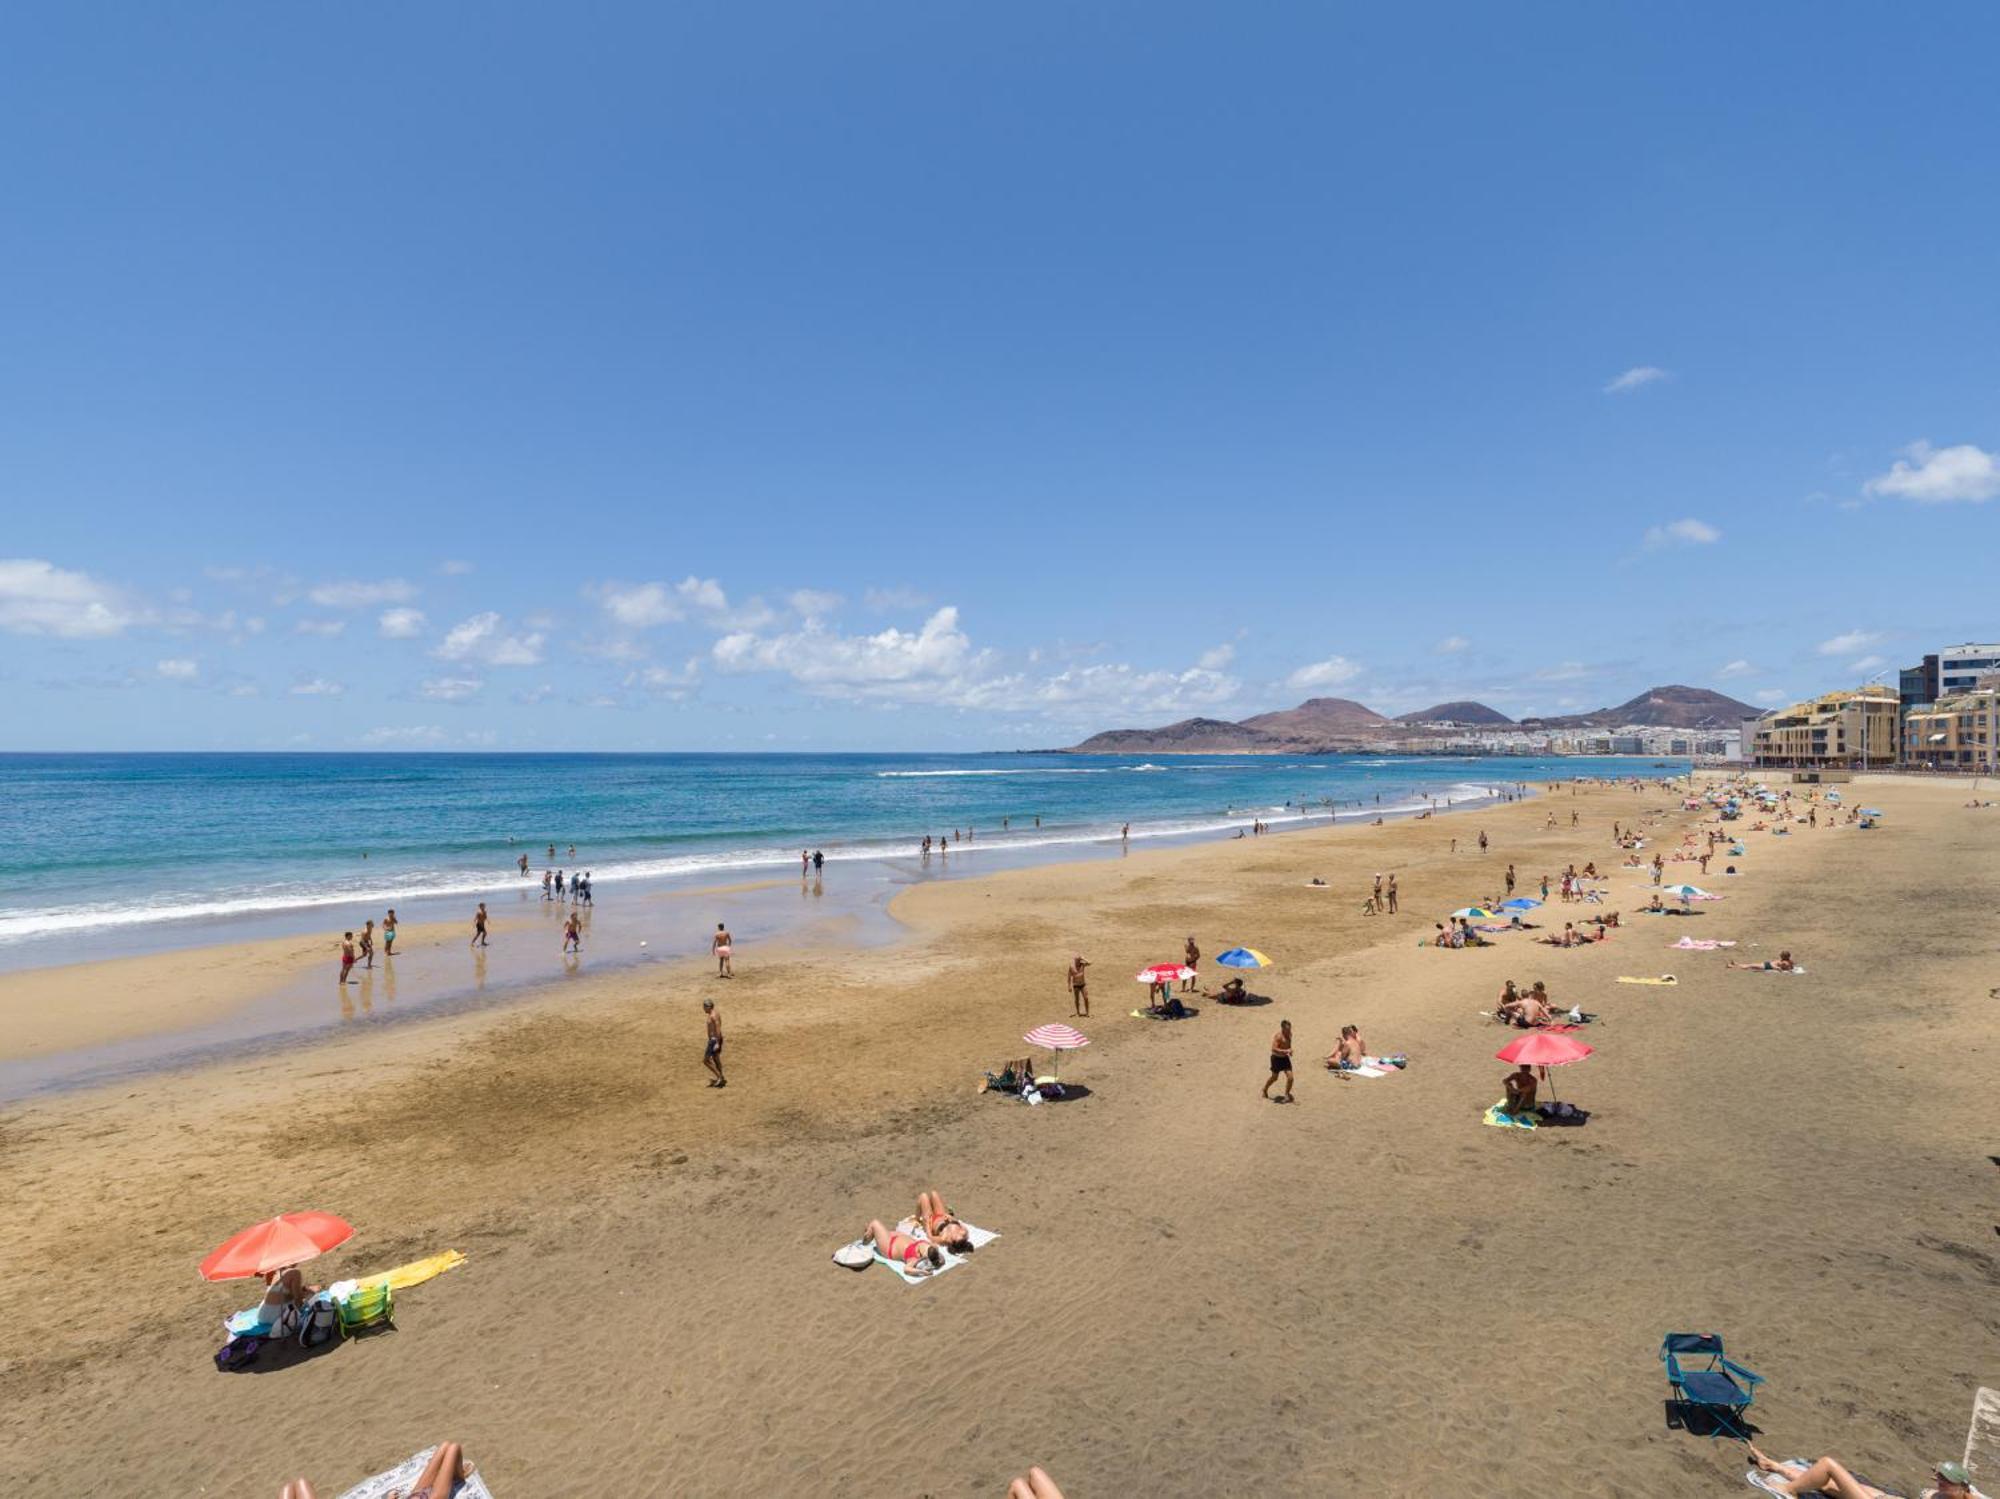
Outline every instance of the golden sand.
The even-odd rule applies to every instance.
[[[0,1486],[11,1492],[266,1495],[301,1470],[331,1494],[442,1436],[463,1441],[498,1495],[993,1495],[1036,1460],[1076,1499],[1095,1495],[1289,1493],[1643,1496],[1742,1490],[1740,1448],[1666,1429],[1657,1345],[1667,1329],[1721,1329],[1742,1361],[1769,1377],[1754,1411],[1770,1451],[1825,1452],[1907,1487],[1960,1446],[1974,1386],[2000,1383],[1992,915],[2000,889],[2000,812],[1964,810],[1962,788],[1897,780],[1863,784],[1887,826],[1753,837],[1725,899],[1694,920],[1633,919],[1644,882],[1622,871],[1611,888],[1628,924],[1601,946],[1440,952],[1415,945],[1444,912],[1573,861],[1616,862],[1608,826],[1672,799],[1608,787],[1429,821],[1204,845],[911,888],[896,903],[909,937],[886,949],[741,950],[734,982],[690,966],[581,976],[512,1006],[348,1033],[280,1054],[33,1101],[0,1114]],[[399,1300],[397,1329],[261,1375],[214,1372],[221,1317],[255,1296],[195,1278],[195,1261],[235,1228],[290,1207],[337,1210],[359,1231],[309,1272],[330,1279],[457,1247],[469,1263]],[[1509,975],[1598,1013],[1593,1057],[1556,1078],[1590,1125],[1528,1134],[1482,1127],[1508,1033],[1480,1019]],[[900,1216],[930,1184],[1001,1238],[969,1265],[915,1289],[827,1258],[869,1218]],[[1174,957],[1190,931],[1208,954],[1245,942],[1278,959],[1251,983],[1275,1002],[1168,1023],[1132,1019],[1140,965]],[[1042,1109],[973,1091],[1031,1025],[1070,1017],[1062,969],[1076,951],[1095,961],[1091,1048],[1065,1060],[1078,1095]],[[189,958],[189,994],[252,996],[291,960],[282,945]],[[1412,1062],[1403,1076],[1343,1083],[1316,1065],[1346,1021]],[[1793,979],[1726,970],[1729,954],[1668,951],[1682,931],[1743,940],[1746,958],[1792,948],[1809,972]],[[1277,1019],[1293,1020],[1301,1064],[1292,1108],[1258,1097]],[[704,1087],[699,999],[720,1003],[731,1086]],[[111,986],[97,966],[18,979],[59,1004]],[[1360,914],[1375,870],[1401,873],[1400,917]],[[1618,986],[1616,976],[1670,972],[1676,987]]]

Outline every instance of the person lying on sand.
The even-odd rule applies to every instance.
[[[1505,1112],[1510,1115],[1533,1114],[1538,1086],[1530,1065],[1523,1062],[1516,1071],[1508,1074],[1502,1079],[1505,1092]]]
[[[1731,960],[1727,964],[1728,968],[1768,971],[1791,972],[1796,966],[1789,951],[1784,949],[1776,960],[1768,960],[1758,963],[1743,963]]]
[[[918,1276],[932,1274],[946,1264],[946,1252],[942,1247],[922,1237],[890,1229],[877,1220],[871,1220],[863,1232],[862,1242],[870,1245],[886,1259],[901,1263],[905,1273]]]
[[[409,1490],[392,1490],[385,1499],[448,1499],[458,1484],[469,1479],[475,1471],[475,1466],[464,1459],[462,1447],[457,1442],[444,1442],[439,1445],[419,1475],[415,1485]],[[301,1477],[284,1484],[279,1499],[317,1499],[316,1491],[308,1479]]]
[[[919,1192],[915,1220],[933,1242],[949,1248],[960,1248],[969,1242],[969,1233],[962,1221],[946,1206],[941,1194],[933,1189]]]
[[[1226,1003],[1241,1003],[1247,999],[1248,993],[1244,981],[1241,977],[1231,977],[1209,996]]]
[[[1784,1495],[1834,1495],[1841,1499],[1895,1499],[1888,1491],[1864,1483],[1832,1457],[1823,1457],[1811,1465],[1775,1461],[1751,1444],[1747,1447],[1769,1492]],[[1926,1493],[1936,1499],[1985,1499],[1970,1485],[1969,1474],[1961,1462],[1940,1462],[1932,1472],[1938,1486]]]

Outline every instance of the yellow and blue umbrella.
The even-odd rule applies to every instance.
[[[1260,951],[1245,947],[1236,947],[1219,954],[1215,961],[1222,966],[1243,969],[1257,969],[1272,966],[1272,960]]]
[[[1450,913],[1453,919],[1479,920],[1496,918],[1500,913],[1482,906],[1471,906]]]

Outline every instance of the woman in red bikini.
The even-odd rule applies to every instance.
[[[923,1238],[888,1228],[877,1219],[867,1225],[861,1241],[870,1245],[884,1258],[901,1264],[907,1275],[927,1275],[944,1267],[947,1254],[942,1247]]]
[[[947,1207],[941,1194],[932,1189],[919,1193],[915,1221],[925,1232],[931,1241],[950,1249],[962,1248],[969,1242],[969,1233],[962,1221]]]

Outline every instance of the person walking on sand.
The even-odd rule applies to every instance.
[[[566,920],[564,930],[562,951],[566,954],[572,952],[580,953],[580,929],[579,918],[573,912]]]
[[[393,948],[397,932],[397,917],[394,908],[388,908],[383,927],[384,944],[383,953],[385,960],[393,955]]]
[[[1481,830],[1478,836],[1478,845],[1482,853],[1486,851],[1488,847],[1488,840],[1485,832]]]
[[[709,1086],[717,1088],[726,1086],[721,1057],[724,1041],[719,1015],[712,1000],[704,999],[702,1003],[706,1024],[706,1038],[703,1065],[713,1076]]]
[[[350,974],[356,960],[353,932],[345,932],[340,947],[341,957],[339,982],[343,986],[350,982]]]
[[[733,965],[732,960],[733,940],[724,923],[718,922],[717,929],[711,943],[711,950],[718,962],[718,977],[733,978]]]
[[[1091,965],[1082,955],[1076,955],[1067,972],[1067,979],[1072,998],[1074,1015],[1084,1017],[1090,1016],[1086,969]]]
[[[475,930],[469,946],[487,947],[487,926],[488,918],[485,902],[479,902],[475,917]]]
[[[364,961],[364,967],[372,971],[374,951],[374,922],[372,918],[365,921],[364,928],[359,941],[359,952]]]
[[[1189,935],[1185,941],[1184,956],[1185,965],[1191,972],[1182,981],[1181,993],[1193,993],[1196,981],[1196,975],[1192,970],[1197,970],[1201,954],[1193,936]]]
[[[1398,914],[1398,887],[1396,874],[1392,872],[1388,876],[1386,888],[1387,914]]]
[[[1505,876],[1505,892],[1508,897],[1512,897],[1516,887],[1517,878],[1515,866],[1511,862],[1507,868]]]
[[[1285,1092],[1277,1102],[1290,1102],[1292,1098],[1293,1081],[1292,1058],[1292,1028],[1288,1019],[1280,1022],[1279,1030],[1272,1039],[1270,1058],[1270,1075],[1262,1089],[1262,1096],[1269,1100],[1271,1087],[1282,1073],[1285,1080]]]

